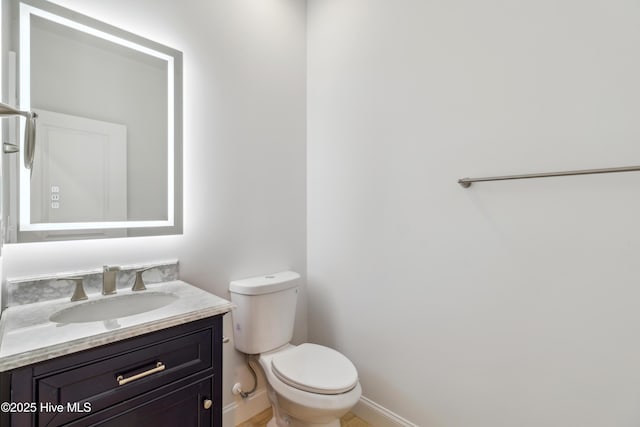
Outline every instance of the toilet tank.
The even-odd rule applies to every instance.
[[[300,274],[290,271],[285,271],[278,273],[233,281],[229,284],[229,289],[232,303],[236,306],[232,311],[234,342],[236,349],[246,354],[257,354],[269,351],[289,343],[292,339]]]

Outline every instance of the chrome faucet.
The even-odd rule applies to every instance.
[[[116,294],[117,292],[116,284],[117,272],[121,268],[118,266],[113,266],[103,265],[103,279],[102,294],[107,295]]]

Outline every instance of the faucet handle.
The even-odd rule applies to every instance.
[[[87,300],[88,298],[84,290],[83,283],[84,278],[80,276],[75,276],[77,277],[72,277],[57,279],[57,281],[73,281],[75,284],[75,289],[71,299],[72,302],[84,300]]]
[[[132,291],[141,291],[146,290],[146,286],[145,286],[142,274],[146,271],[156,267],[149,267],[147,268],[141,269],[136,271],[136,275],[134,284],[132,288]]]

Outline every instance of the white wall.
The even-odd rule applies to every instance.
[[[4,277],[96,267],[103,264],[132,263],[179,257],[181,278],[222,297],[228,297],[227,289],[229,280],[288,269],[306,273],[305,246],[305,60],[305,3],[297,0],[227,0],[183,2],[150,0],[133,1],[65,0],[57,3],[180,50],[184,55],[184,234],[179,236],[7,245],[3,247]],[[241,376],[247,388],[251,386],[243,358],[228,344],[224,351],[224,405],[232,402],[231,385]],[[303,291],[294,338],[299,341],[306,337],[306,303]],[[225,334],[231,337],[230,318],[225,316]]]
[[[308,0],[308,243],[309,334],[312,341],[336,346],[356,363],[366,397],[422,427],[630,427],[639,425],[640,293],[638,258],[640,247],[639,173],[478,184],[463,190],[455,181],[463,177],[630,165],[640,163],[640,59],[639,4],[623,0],[461,1]]]

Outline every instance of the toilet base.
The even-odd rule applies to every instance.
[[[338,419],[328,423],[320,424],[312,424],[306,423],[296,420],[290,419],[290,422],[284,426],[278,426],[275,415],[268,423],[266,427],[340,427],[340,422]]]

